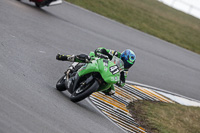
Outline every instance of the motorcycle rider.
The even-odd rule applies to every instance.
[[[122,87],[125,85],[125,80],[126,80],[129,68],[135,63],[136,56],[134,52],[132,50],[128,49],[125,50],[121,53],[117,51],[100,47],[101,48],[97,48],[94,52],[95,56],[104,58],[108,57],[111,61],[114,55],[115,56],[121,59],[124,63],[124,72],[123,70],[120,74],[120,81],[115,85]],[[65,55],[57,54],[56,58],[57,60],[66,61],[74,62],[85,63],[90,62],[91,57],[85,54],[75,55]],[[115,94],[114,84],[110,88],[102,92],[107,95],[111,95]],[[73,69],[77,66],[72,65],[70,68],[71,69]]]

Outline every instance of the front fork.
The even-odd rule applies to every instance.
[[[70,78],[66,83],[68,86],[66,87],[69,87],[68,90],[71,94],[75,91],[76,91],[77,88],[80,82],[79,83],[80,77],[77,72],[75,76]],[[83,86],[88,84],[94,80],[94,78],[91,74],[86,80],[84,80],[82,84]]]

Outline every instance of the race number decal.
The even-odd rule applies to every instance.
[[[113,75],[119,72],[121,70],[119,70],[117,65],[110,67],[110,71]]]

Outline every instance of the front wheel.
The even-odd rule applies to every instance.
[[[90,95],[94,92],[96,92],[99,87],[99,83],[95,80],[91,82],[83,87],[79,86],[72,94],[70,98],[70,100],[74,102],[78,102],[84,99]]]
[[[61,77],[58,81],[56,85],[57,90],[60,91],[65,91],[66,89],[65,85],[66,75],[65,75]]]

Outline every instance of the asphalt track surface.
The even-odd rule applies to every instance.
[[[85,100],[77,104],[73,103],[69,100],[68,95],[56,91],[55,86],[56,83],[66,69],[69,63],[56,61],[54,56],[58,53],[71,54],[89,53],[99,47],[104,47],[121,51],[128,48],[133,49],[137,55],[137,59],[134,67],[130,69],[128,79],[137,82],[153,86],[170,91],[181,94],[185,96],[200,100],[200,55],[196,54],[184,49],[152,36],[126,26],[86,10],[65,2],[62,5],[40,9],[36,8],[33,4],[24,0],[21,2],[13,0],[1,0],[0,3],[0,133],[24,133],[30,132],[67,133],[118,133],[123,132],[99,113]]]

